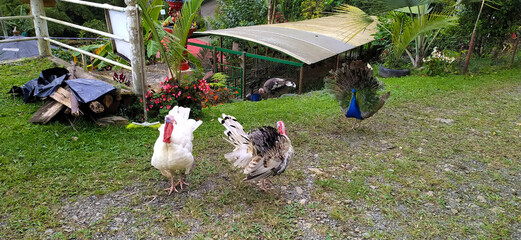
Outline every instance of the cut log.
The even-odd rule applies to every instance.
[[[110,106],[111,106],[113,102],[113,98],[112,95],[108,94],[107,93],[104,97],[104,103],[105,107],[110,108]]]
[[[103,110],[105,110],[103,106],[100,102],[96,101],[93,101],[89,103],[89,108],[95,113],[101,113],[105,111]]]
[[[79,115],[83,115],[83,114],[79,109],[79,104],[77,99],[76,96],[69,91],[70,93],[71,109],[71,113],[74,117],[78,117]]]
[[[128,119],[125,118],[120,116],[108,116],[110,117],[106,117],[102,118],[96,120],[97,124],[101,126],[113,125],[118,126],[124,126],[128,125]]]
[[[84,114],[79,110],[78,103],[78,102],[75,96],[68,87],[64,88],[60,87],[49,97],[71,109],[64,113],[68,114],[71,114],[76,117],[77,117]]]
[[[65,105],[52,99],[48,99],[32,117],[27,121],[36,124],[40,123],[45,124],[47,123],[64,108],[66,107]]]
[[[56,101],[70,108],[71,108],[71,101],[70,96],[71,98],[71,93],[65,89],[61,87],[58,87],[57,89],[50,97]]]

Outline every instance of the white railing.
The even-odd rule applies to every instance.
[[[50,43],[79,52],[84,58],[84,55],[107,62],[113,65],[121,67],[132,71],[132,80],[134,93],[140,95],[144,94],[145,86],[145,73],[144,68],[145,66],[143,37],[141,33],[141,23],[140,19],[139,8],[137,4],[137,0],[126,0],[127,8],[119,7],[106,4],[102,4],[79,0],[57,0],[59,1],[116,11],[124,12],[126,16],[127,26],[129,33],[140,33],[138,34],[129,34],[129,39],[106,32],[47,17],[44,10],[43,0],[30,0],[32,15],[20,16],[0,17],[0,21],[28,18],[33,18],[36,37],[0,40],[0,43],[32,40],[37,39],[39,52],[40,57],[47,57],[51,55],[50,47]],[[52,39],[48,34],[47,21],[97,34],[111,39],[123,41],[130,44],[130,66],[108,59]]]

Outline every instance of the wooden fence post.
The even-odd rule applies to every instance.
[[[214,46],[212,50],[212,51],[213,66],[212,67],[214,74],[218,72],[217,69],[218,71],[217,66],[218,68],[217,60],[217,56],[216,47]]]
[[[245,97],[245,87],[246,69],[246,58],[244,50],[241,56],[242,60],[241,65],[242,74],[241,79],[241,98],[244,99]]]
[[[141,29],[141,25],[139,9],[136,0],[125,0],[127,7],[125,8],[125,12],[127,19],[127,26],[129,33],[129,37],[131,56],[132,80],[134,93],[143,97],[146,91],[145,74],[145,69],[144,46],[143,35]]]
[[[44,8],[43,0],[30,0],[31,11],[33,16],[33,20],[35,29],[35,33],[37,38],[39,53],[40,57],[45,57],[50,56],[50,43],[43,38],[49,37],[48,29],[47,25],[47,21],[39,17],[42,16],[46,16]]]
[[[303,86],[303,82],[304,70],[304,66],[302,66],[300,67],[299,76],[299,85],[298,94],[302,94]]]

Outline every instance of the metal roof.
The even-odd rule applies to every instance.
[[[339,14],[331,16],[301,21],[262,25],[239,27],[227,29],[211,30],[203,32],[195,32],[194,35],[210,35],[227,36],[241,39],[257,43],[272,48],[289,55],[307,64],[312,64],[339,54],[354,48],[370,42],[375,38],[370,35],[376,33],[376,21],[365,30],[356,35],[346,43],[346,40],[353,34],[353,30],[346,29],[348,25],[353,25],[353,17],[349,14]]]

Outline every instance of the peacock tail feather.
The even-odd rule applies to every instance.
[[[356,98],[361,111],[364,112],[369,112],[377,110],[378,104],[380,100],[380,92],[384,87],[384,83],[380,81],[375,77],[373,75],[373,69],[362,61],[358,60],[348,63],[343,63],[341,67],[335,71],[330,71],[331,75],[325,78],[325,86],[328,91],[333,94],[339,103],[340,107],[344,110],[348,109],[352,96],[352,89],[356,89]]]

